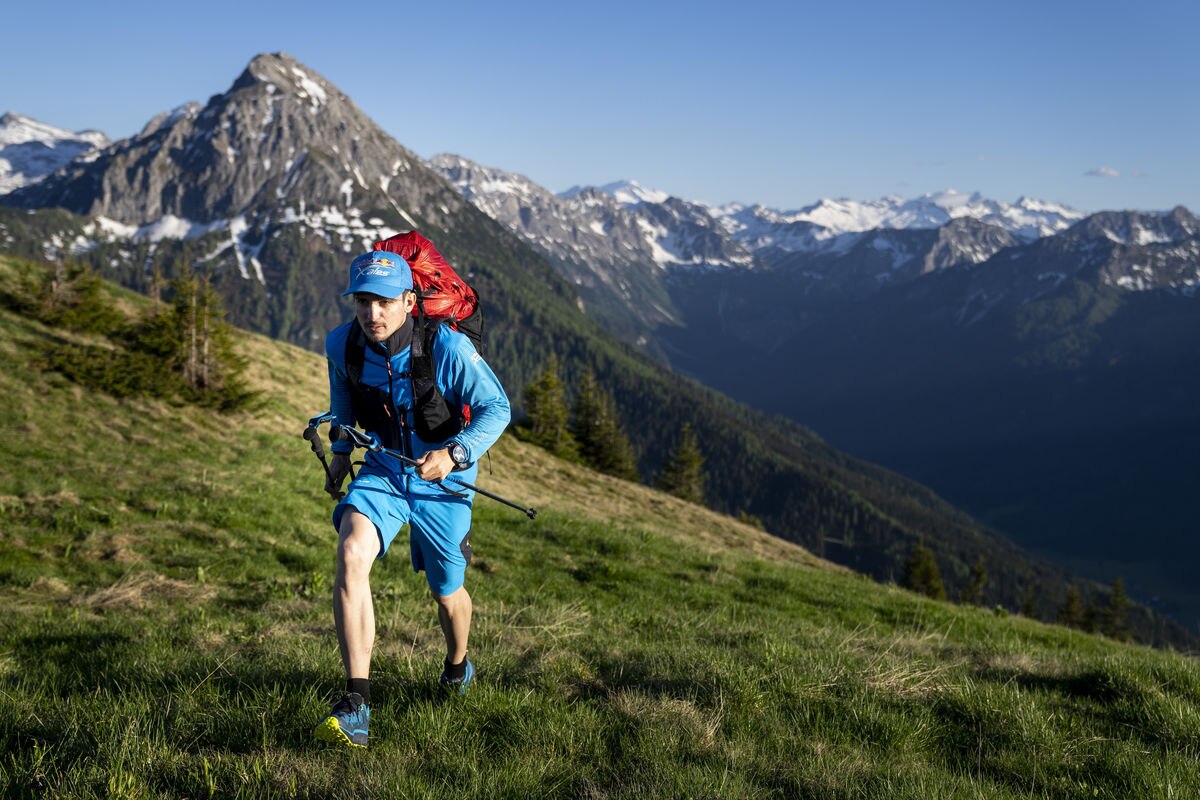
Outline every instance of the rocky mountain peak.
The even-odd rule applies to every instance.
[[[266,214],[302,213],[302,208],[383,209],[401,225],[416,227],[407,209],[419,205],[432,193],[446,196],[434,208],[462,206],[459,198],[430,175],[418,182],[400,182],[393,179],[422,167],[419,160],[378,127],[349,98],[326,79],[283,52],[256,56],[225,93],[212,96],[205,105],[187,104],[151,120],[140,133],[121,142],[90,163],[82,164],[11,195],[4,202],[29,208],[60,206],[81,214],[100,216],[139,227],[169,217],[205,224]]]
[[[1157,245],[1176,245],[1200,234],[1200,221],[1185,208],[1180,206],[1169,212],[1107,211],[1091,215],[1077,224],[1069,231],[1071,240],[1106,239],[1117,244],[1138,246]]]
[[[271,92],[279,91],[310,102],[313,106],[318,107],[332,100],[336,102],[349,102],[348,98],[327,80],[286,53],[279,52],[271,54],[261,54],[252,59],[245,69],[232,85],[229,93],[249,89],[264,88]]]
[[[936,241],[923,258],[923,273],[969,264],[977,264],[986,261],[1001,250],[1019,244],[1019,239],[1011,232],[1000,226],[969,217],[959,217],[938,228]]]

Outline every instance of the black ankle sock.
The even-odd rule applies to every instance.
[[[347,680],[346,691],[352,693],[357,693],[363,697],[363,702],[369,705],[371,701],[369,679],[363,678],[350,678]]]
[[[449,660],[444,660],[444,670],[447,677],[451,680],[461,680],[465,677],[466,671],[467,658],[464,657],[462,661],[458,664],[451,664]]]

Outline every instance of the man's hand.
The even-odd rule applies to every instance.
[[[344,496],[341,487],[351,468],[351,454],[334,453],[329,464],[329,473],[324,490],[335,500],[341,500]]]
[[[437,483],[446,478],[451,472],[455,466],[447,448],[440,448],[435,450],[428,451],[424,456],[416,460],[418,476],[424,480]]]

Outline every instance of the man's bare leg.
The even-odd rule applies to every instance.
[[[433,595],[438,605],[438,617],[440,626],[446,641],[447,654],[446,659],[449,664],[459,664],[466,658],[469,633],[473,608],[471,598],[464,586],[449,595]]]
[[[369,581],[370,570],[379,553],[380,546],[379,537],[374,524],[365,516],[356,510],[351,509],[344,513],[340,524],[336,575],[333,593],[334,618],[343,662],[347,678],[368,678],[375,634],[375,621]]]

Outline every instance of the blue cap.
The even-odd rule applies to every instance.
[[[413,290],[413,281],[410,267],[406,261],[395,253],[375,250],[361,255],[352,260],[349,271],[349,285],[343,296],[360,292],[372,294],[387,298],[398,298],[403,292]]]

